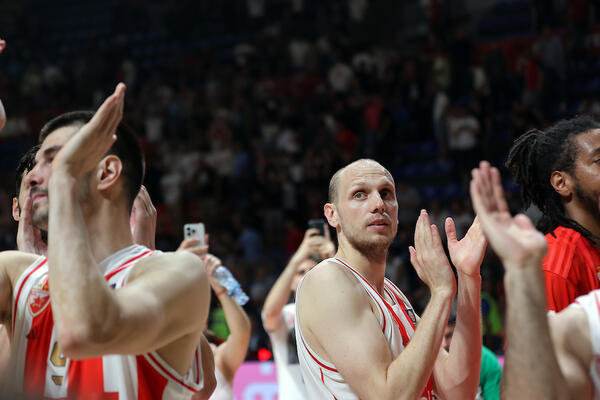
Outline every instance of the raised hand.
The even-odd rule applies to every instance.
[[[520,267],[534,263],[539,265],[547,251],[547,244],[543,235],[537,231],[529,218],[522,214],[511,217],[503,191],[499,171],[483,160],[479,167],[472,171],[472,179],[470,185],[470,192],[474,208],[479,218],[481,226],[493,249],[502,260],[505,267]]]
[[[222,261],[214,255],[210,254],[206,254],[203,258],[204,263],[206,270],[211,286],[216,293],[222,292],[225,288],[213,279],[213,274],[216,268],[222,265]]]
[[[419,277],[430,289],[432,293],[438,290],[450,291],[453,296],[456,291],[456,281],[448,260],[444,251],[440,236],[437,228],[435,224],[431,224],[427,213],[423,209],[416,223],[414,241],[415,239],[415,246],[409,248],[411,262]]]
[[[455,224],[452,218],[448,217],[445,222],[445,228],[449,253],[452,262],[458,271],[470,276],[479,275],[480,271],[480,266],[484,257],[487,244],[485,236],[481,228],[478,217],[476,217],[463,239],[457,240]]]
[[[78,180],[84,175],[95,167],[116,140],[115,132],[122,118],[124,101],[125,87],[124,83],[119,83],[113,94],[106,99],[96,112],[90,121],[82,127],[70,138],[56,155],[52,164],[53,171],[65,172]]]
[[[155,240],[156,230],[157,212],[145,187],[142,185],[134,201],[130,218],[130,226],[135,243],[143,245],[151,249],[155,249]]]
[[[176,251],[188,251],[201,257],[202,257],[208,253],[209,247],[208,242],[209,244],[209,234],[205,234],[205,241],[204,239],[205,244],[203,246],[198,238],[191,238],[183,240],[180,245]]]
[[[47,244],[43,241],[40,230],[33,226],[31,209],[32,205],[32,200],[30,196],[26,196],[24,203],[19,216],[17,236],[16,240],[17,242],[17,247],[19,251],[41,255],[47,255]]]

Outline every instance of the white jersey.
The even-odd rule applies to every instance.
[[[394,304],[389,304],[360,273],[338,258],[330,258],[322,262],[334,262],[350,270],[379,309],[380,325],[383,333],[389,345],[394,360],[407,345],[414,333],[416,326],[416,316],[408,300],[393,283],[386,278],[384,286],[385,291],[389,297],[394,300]],[[351,388],[332,363],[328,362],[319,356],[306,342],[303,336],[297,316],[296,319],[296,334],[299,359],[309,399],[358,400],[358,396],[352,392]],[[430,378],[420,399],[430,400],[434,399],[431,380]],[[297,289],[296,298],[300,298],[303,279]]]
[[[294,303],[290,303],[283,307],[281,314],[281,320],[278,329],[269,333],[269,336],[272,346],[275,363],[277,370],[279,394],[279,400],[303,400],[308,398],[302,377],[296,345],[295,317],[296,311],[296,307]]]
[[[210,400],[233,400],[234,396],[233,395],[233,390],[232,385],[225,377],[219,368],[215,366],[216,387],[213,393],[210,398]]]
[[[586,313],[590,330],[590,338],[592,345],[593,353],[594,357],[590,365],[589,373],[594,386],[594,400],[600,400],[600,290],[594,290],[586,295],[576,298],[575,302],[569,306],[583,309]]]
[[[56,399],[87,399],[96,398],[184,400],[189,398],[203,386],[200,352],[198,348],[189,371],[183,376],[173,369],[155,351],[139,355],[111,355],[81,360],[71,360],[62,355],[58,347],[56,330],[53,321],[48,283],[47,257],[39,257],[18,279],[13,295],[13,334],[11,363],[6,376],[12,390],[35,398]],[[100,263],[106,280],[113,289],[118,290],[125,284],[130,272],[137,261],[154,253],[144,246],[132,245],[113,254]]]

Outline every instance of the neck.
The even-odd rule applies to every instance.
[[[367,255],[359,251],[346,241],[340,240],[338,250],[335,256],[348,264],[359,272],[382,296],[384,292],[384,283],[386,262],[387,248],[379,253]]]
[[[134,244],[129,223],[129,214],[123,207],[119,207],[106,201],[101,203],[100,207],[89,215],[86,215],[86,224],[88,228],[89,240],[90,247],[95,259],[99,262],[114,253],[124,248]]]
[[[578,206],[569,204],[565,206],[566,213],[568,217],[576,222],[587,230],[593,235],[600,238],[600,219],[596,213],[588,212],[585,208]],[[600,242],[595,246],[600,248]]]

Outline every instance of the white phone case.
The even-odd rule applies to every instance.
[[[184,225],[184,239],[195,238],[199,240],[201,245],[205,245],[205,228],[203,223],[190,223]]]

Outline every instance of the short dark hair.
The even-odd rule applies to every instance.
[[[20,158],[16,171],[15,179],[16,185],[16,197],[18,198],[20,191],[21,184],[26,172],[30,171],[33,165],[34,159],[35,161],[35,156],[41,145],[37,144],[31,148]]]
[[[535,129],[529,131],[516,139],[509,153],[506,165],[512,174],[516,183],[521,185],[521,196],[525,208],[532,204],[538,207],[543,214],[536,227],[545,234],[552,232],[559,226],[570,228],[578,232],[588,240],[595,242],[594,235],[578,223],[567,216],[559,194],[554,189],[550,182],[550,178],[553,171],[564,171],[572,175],[575,171],[575,161],[579,150],[573,139],[578,135],[594,129],[600,129],[600,123],[588,115],[581,115],[574,118],[561,120],[543,131]]]
[[[141,187],[144,176],[144,161],[143,152],[140,144],[133,129],[122,121],[118,125],[116,132],[117,139],[107,153],[117,156],[123,164],[122,175],[124,179],[124,186],[128,195],[129,208],[131,208],[136,197]],[[94,115],[94,111],[74,111],[62,114],[54,118],[44,125],[41,130],[39,136],[40,143],[52,132],[62,127],[71,126],[76,126],[80,127],[86,124]]]

